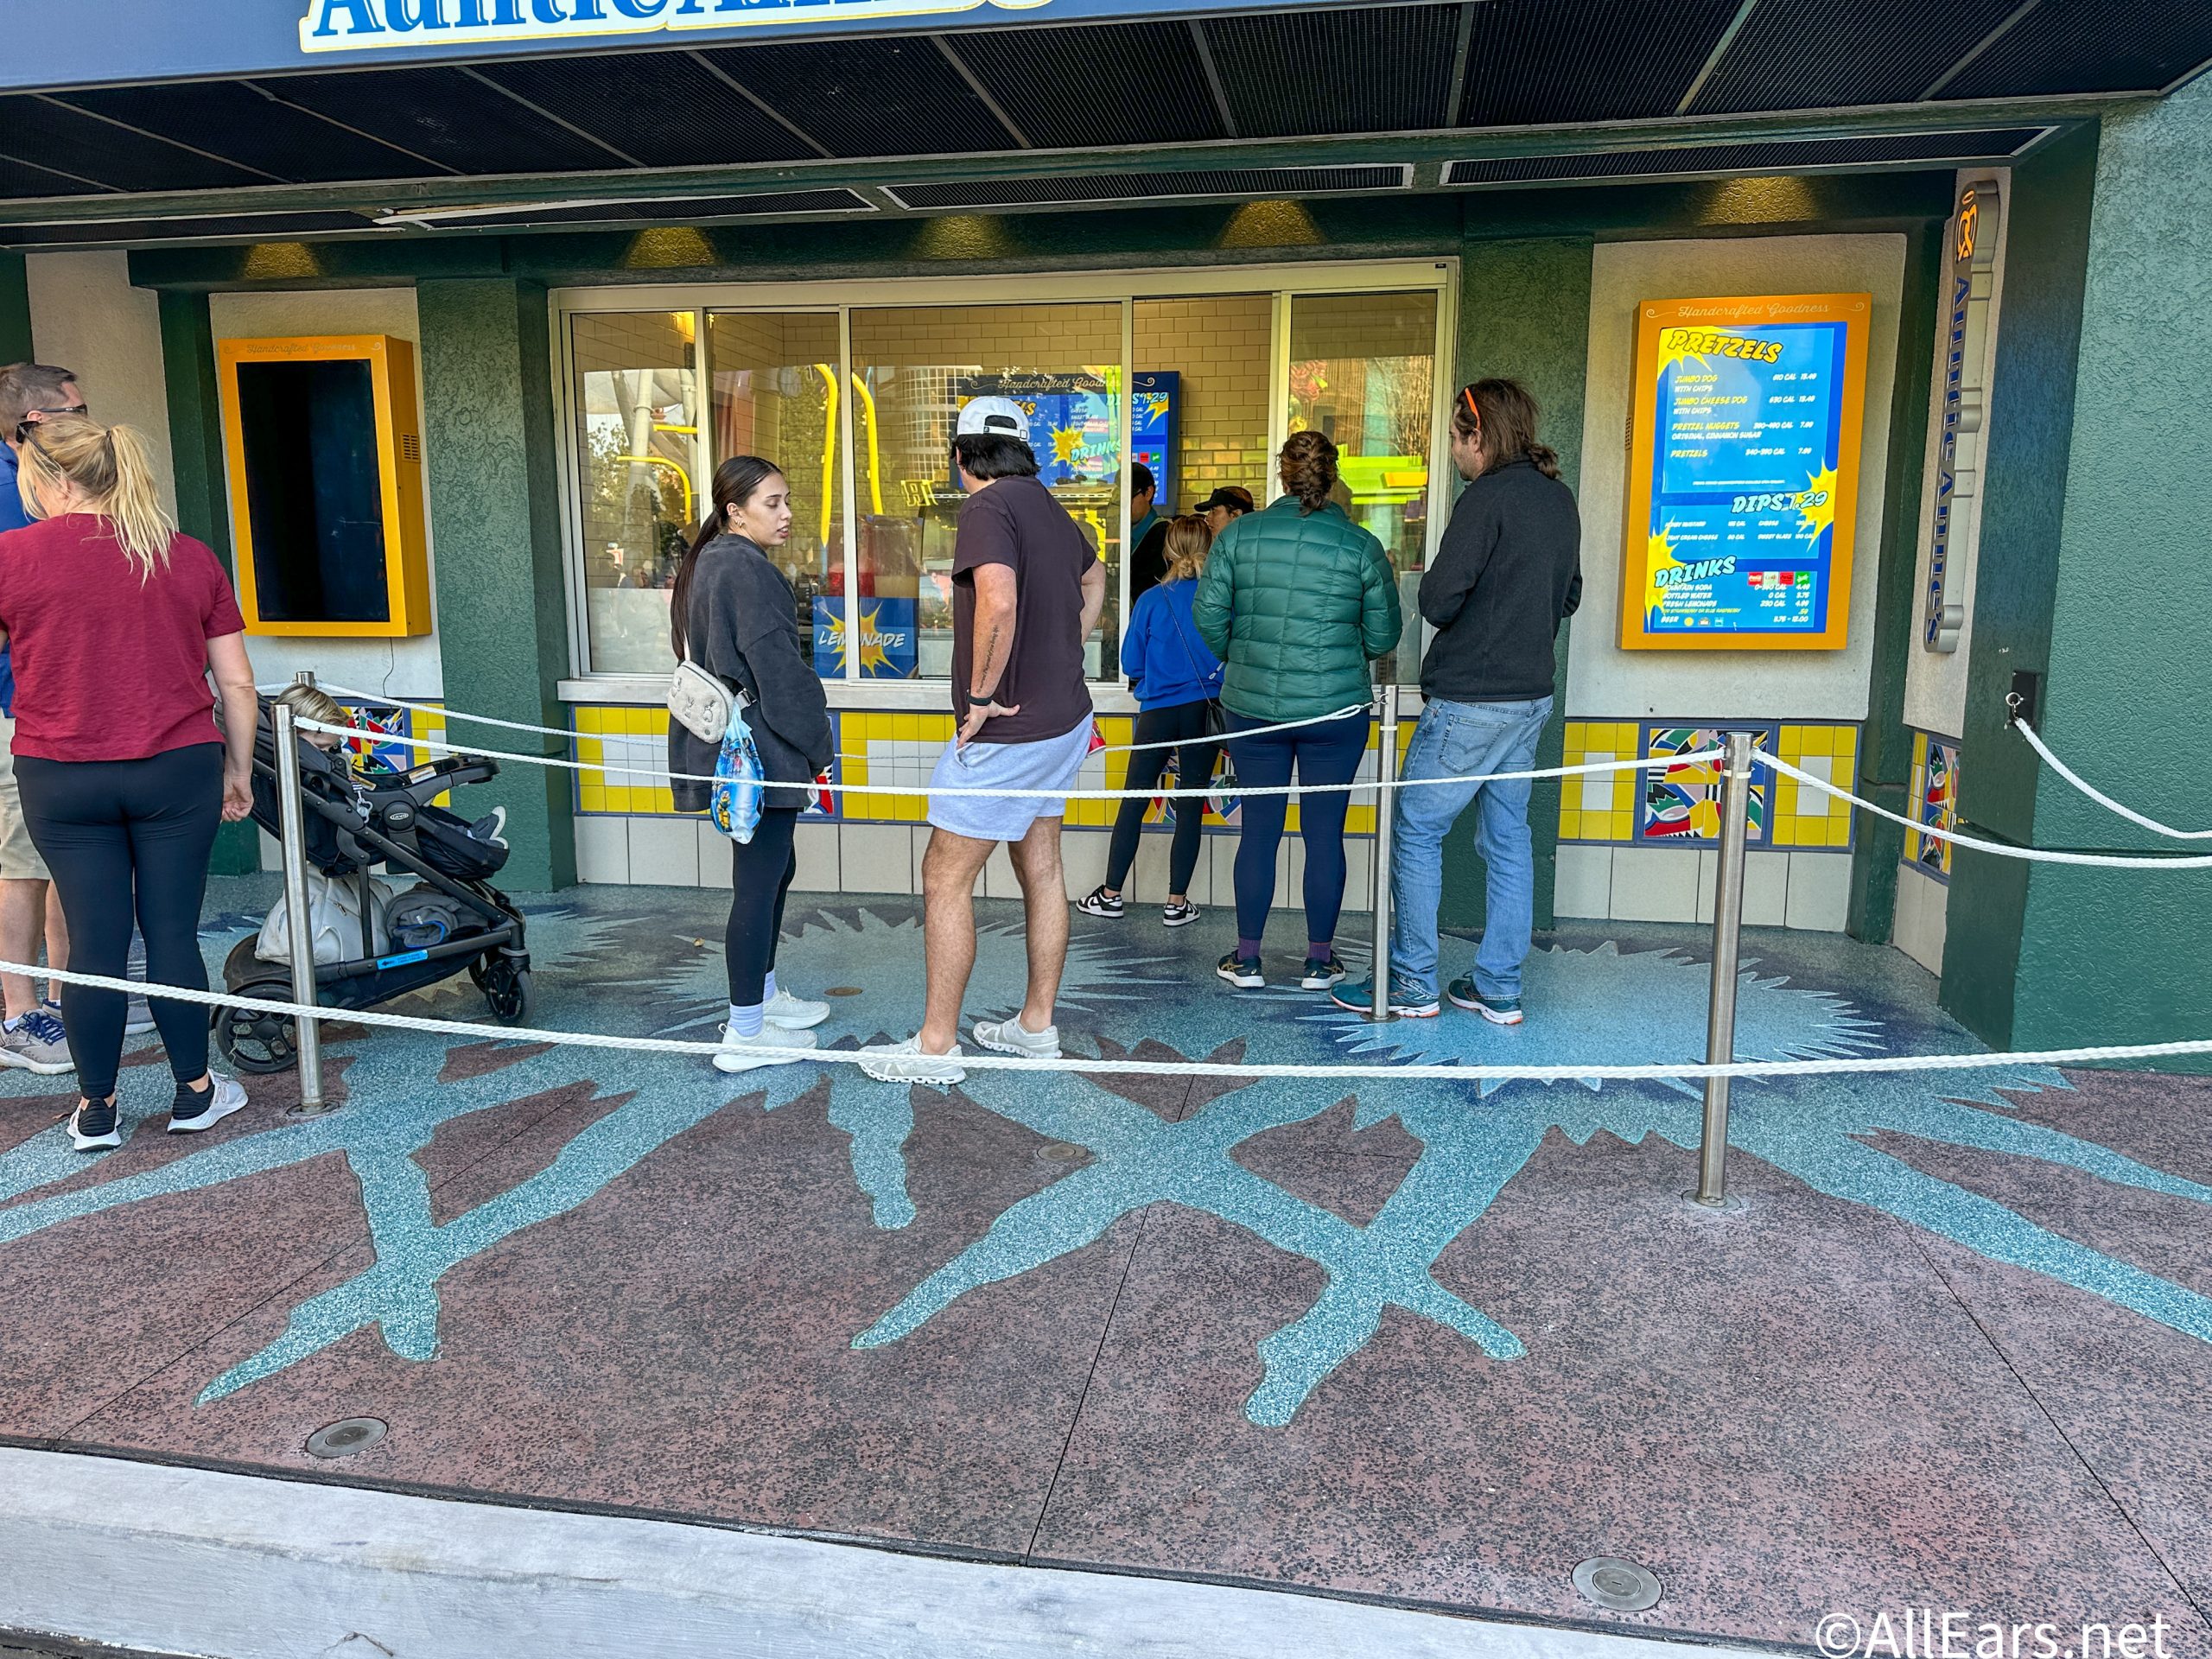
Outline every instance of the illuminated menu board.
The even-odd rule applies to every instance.
[[[1846,644],[1871,296],[1861,294],[1713,298],[1641,302],[1626,517],[1621,644],[1626,649],[1837,649]]]

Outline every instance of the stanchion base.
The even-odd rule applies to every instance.
[[[316,1118],[334,1114],[342,1109],[340,1103],[318,1103],[312,1104],[302,1103],[284,1109],[283,1116],[293,1118]]]
[[[1379,1014],[1374,1013],[1370,1010],[1361,1014],[1359,1017],[1365,1022],[1376,1024],[1386,1024],[1395,1020],[1401,1017],[1393,1011],[1387,1011]]]
[[[1736,1214],[1743,1211],[1747,1208],[1744,1200],[1732,1195],[1725,1195],[1716,1200],[1707,1200],[1700,1198],[1694,1188],[1681,1194],[1685,1201],[1700,1212],[1710,1214]]]

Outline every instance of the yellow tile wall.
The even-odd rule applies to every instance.
[[[1845,849],[1851,845],[1853,816],[1849,804],[1783,773],[1776,775],[1769,843],[1777,847]],[[1832,784],[1855,791],[1858,733],[1855,725],[1784,725],[1781,728],[1778,753],[1782,760],[1811,772],[1826,764]]]
[[[1558,834],[1561,840],[1630,842],[1634,837],[1639,773],[1621,772],[1562,780]],[[1631,759],[1638,755],[1639,724],[1635,721],[1567,721],[1562,765],[1575,766],[1599,760]]]
[[[1262,505],[1269,498],[1268,454],[1273,302],[1266,294],[1139,302],[1135,307],[1134,344],[1136,367],[1142,371],[1173,371],[1180,376],[1174,500],[1160,503],[1162,513],[1183,512],[1220,485],[1246,487]]]

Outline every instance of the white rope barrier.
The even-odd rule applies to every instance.
[[[1375,1081],[1659,1081],[1674,1078],[1750,1078],[1980,1070],[2128,1061],[2212,1054],[2212,1039],[2184,1041],[1978,1054],[1930,1054],[1763,1061],[1566,1065],[1341,1064],[1243,1063],[1065,1057],[1054,1059],[971,1053],[958,1057],[880,1056],[857,1050],[746,1048],[746,1055],[844,1065],[888,1058],[902,1064],[937,1058],[966,1070],[1230,1078],[1353,1078]],[[207,1006],[508,1043],[531,1043],[704,1058],[723,1052],[715,1042],[552,1030],[305,1005],[0,962],[0,974],[18,974],[72,985]]]
[[[332,695],[428,714],[438,714],[445,719],[532,734],[560,737],[569,741],[599,741],[607,734],[510,721],[454,709],[449,706],[426,704],[327,682],[318,682],[318,688]],[[1249,728],[1221,735],[1220,741],[1260,735],[1313,725],[1372,711],[1372,703],[1348,706],[1325,715]],[[1106,746],[1096,753],[1133,753],[1163,748],[1177,748],[1209,741],[1203,738]],[[385,741],[410,743],[427,741],[395,734],[365,734],[361,735],[381,735]],[[869,755],[841,752],[838,759],[868,760]],[[264,688],[263,695],[274,695]]]
[[[1754,750],[1753,760],[1810,787],[1926,836],[1994,855],[2033,861],[2104,868],[2155,868],[2172,870],[2212,869],[2212,855],[2128,855],[2082,853],[2012,846],[1930,826],[1864,799],[1835,785],[1764,752]]]
[[[1567,778],[1605,772],[1661,770],[1721,759],[1721,750],[1709,749],[1680,755],[1582,763],[1579,765],[1468,776],[1259,786],[1238,785],[1224,792],[1239,800],[1260,797],[1336,793]],[[972,786],[938,787],[924,783],[866,785],[810,781],[766,783],[766,788],[837,794],[964,797],[1066,800],[1145,800],[1210,797],[1217,791],[1208,785],[1173,789],[1085,791]],[[709,774],[684,774],[622,762],[572,760],[467,746],[418,737],[396,740],[446,753],[476,756],[581,772],[614,773],[662,781],[725,782]],[[295,721],[296,729],[346,737],[393,740],[392,735],[301,718]]]
[[[2087,782],[2051,750],[2033,727],[2025,721],[2018,719],[2012,722],[2031,747],[2054,772],[2086,797],[2116,815],[2158,835],[2177,840],[2212,840],[2212,829],[2185,830],[2168,825],[2128,807]]]

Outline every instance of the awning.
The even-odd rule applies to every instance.
[[[1046,208],[1941,166],[2018,157],[2067,121],[2177,87],[2212,61],[2212,4],[2103,0],[1436,0],[1245,10],[1217,0],[16,0],[1,83],[38,89],[0,94],[0,245],[26,247],[331,236]]]

